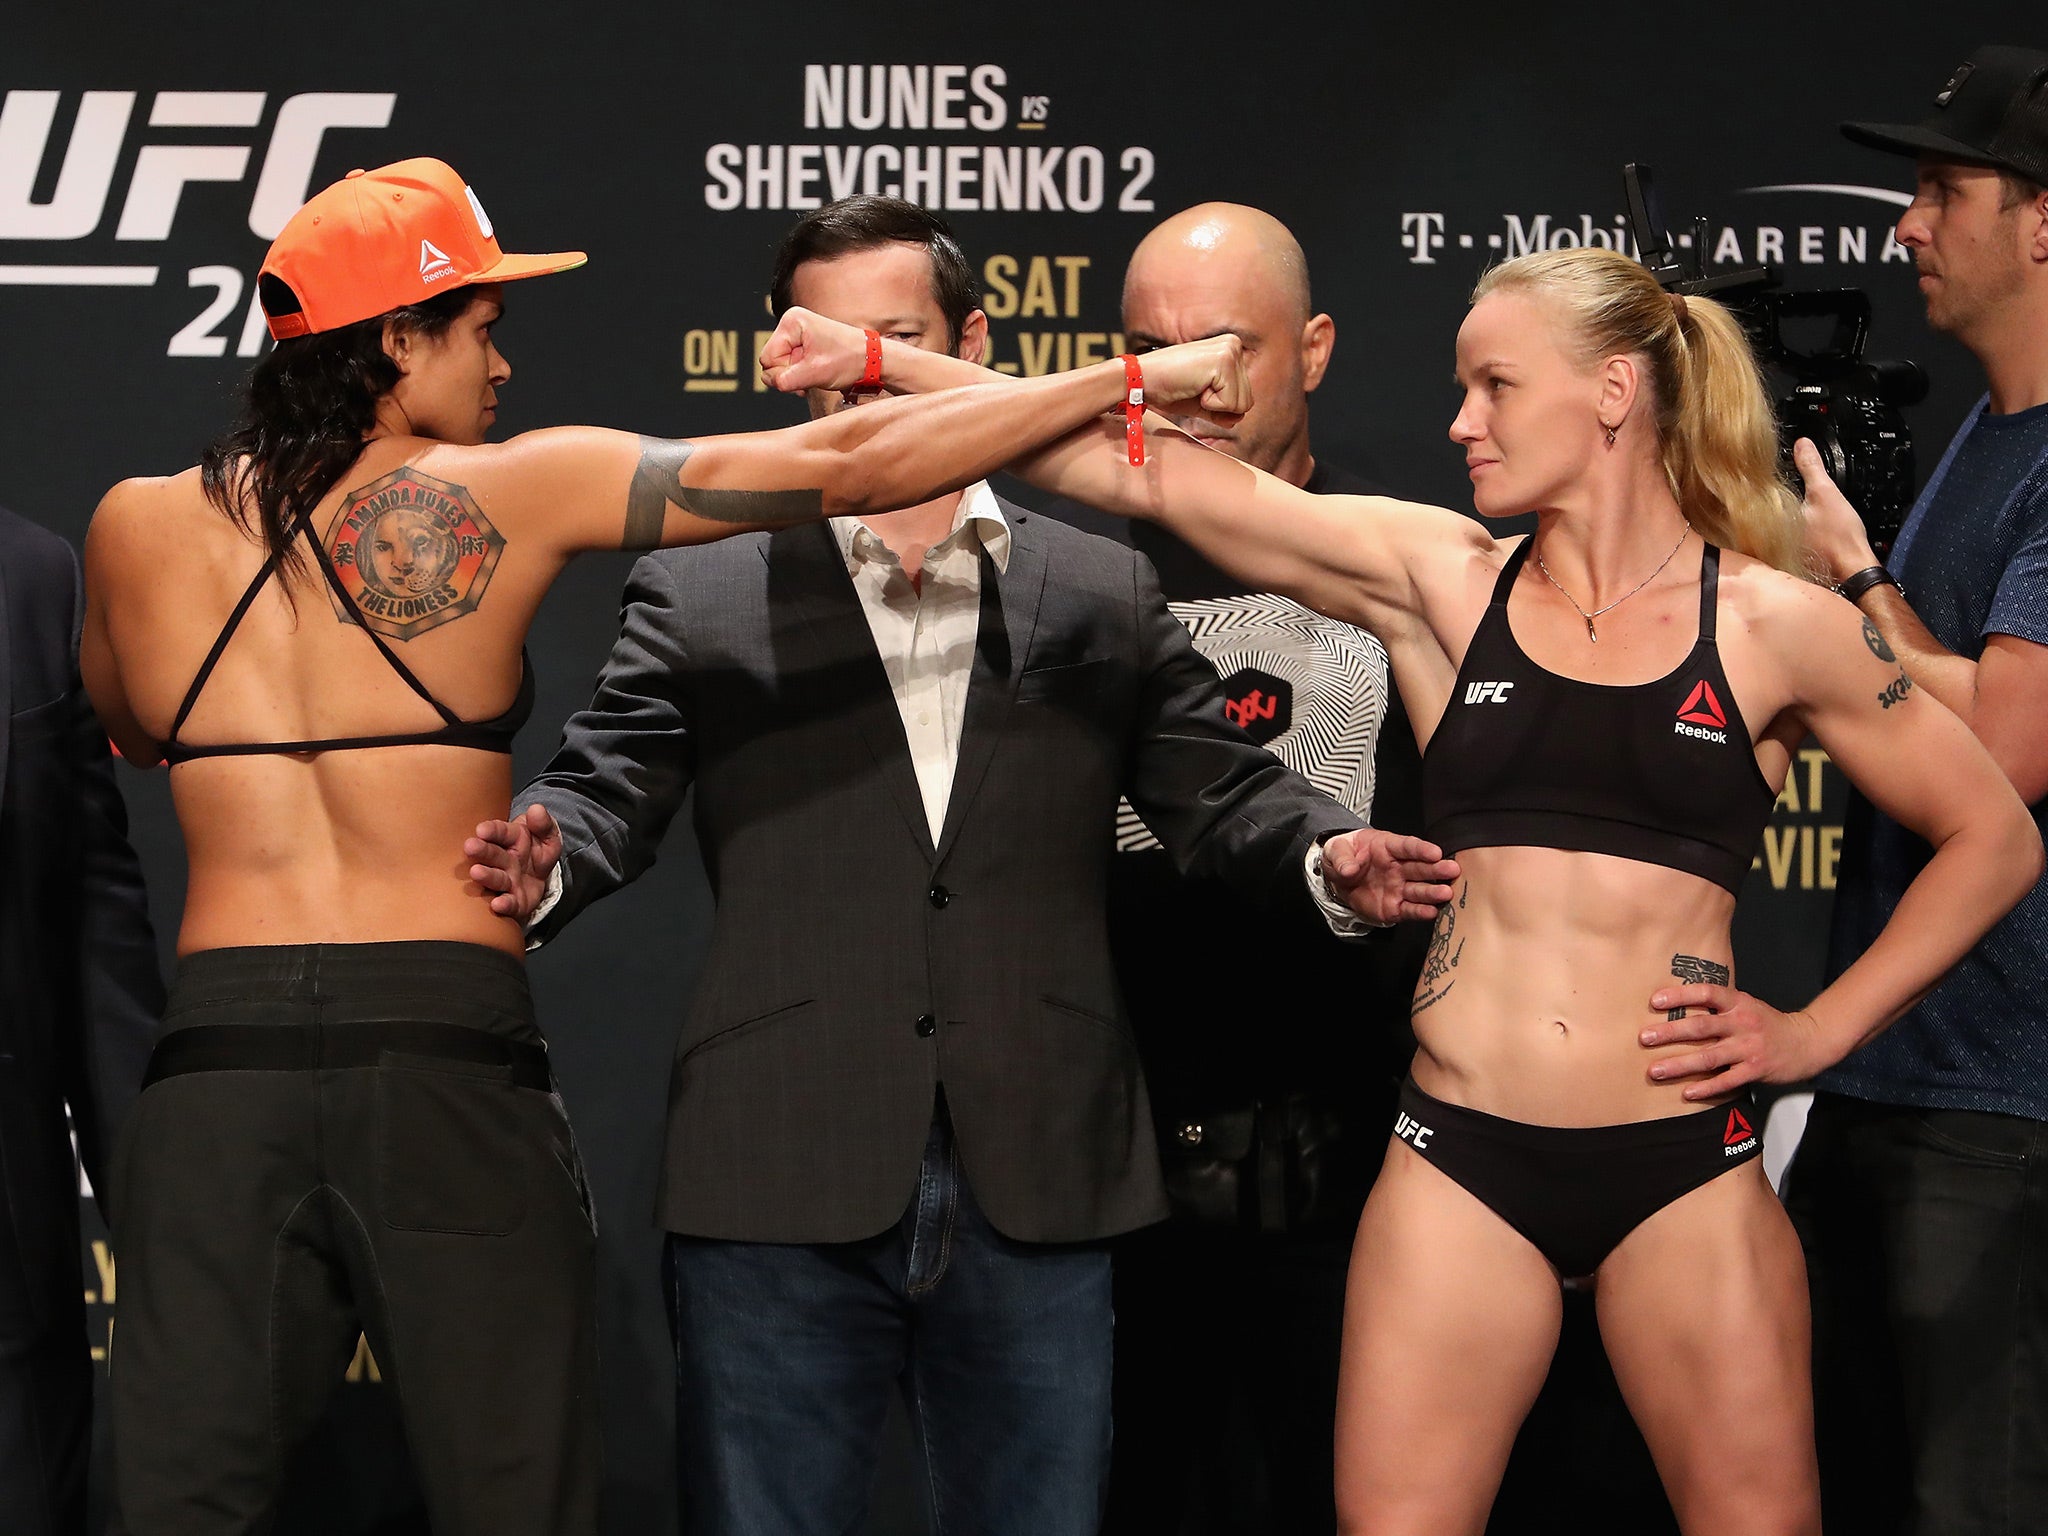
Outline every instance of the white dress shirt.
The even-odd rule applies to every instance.
[[[920,581],[913,585],[898,555],[856,517],[836,517],[830,522],[895,697],[934,844],[940,839],[954,777],[980,618],[982,550],[986,550],[999,572],[1007,571],[1012,535],[995,494],[983,480],[963,490],[949,534],[926,550]]]

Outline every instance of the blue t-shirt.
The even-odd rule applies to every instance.
[[[1982,400],[1964,423],[1905,523],[1888,562],[1920,619],[1942,646],[1974,661],[1990,635],[2001,634],[2048,645],[2048,404],[2005,416],[1990,415]],[[2038,884],[1922,1002],[1880,1037],[1817,1079],[1824,1089],[1883,1103],[2010,1113],[2048,1121],[2048,880]],[[1828,970],[1832,979],[1869,946],[1930,854],[1928,845],[1850,792]],[[2032,806],[2037,826],[2044,826],[2045,801]]]

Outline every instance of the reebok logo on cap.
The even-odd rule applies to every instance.
[[[420,245],[419,273],[423,280],[430,283],[440,278],[452,275],[454,268],[448,256],[430,241],[423,238]]]

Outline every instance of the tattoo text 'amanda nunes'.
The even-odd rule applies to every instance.
[[[1674,953],[1671,963],[1671,971],[1682,983],[1724,985],[1729,983],[1732,973],[1727,965],[1700,957]],[[1682,1007],[1667,1011],[1667,1021],[1678,1021],[1686,1016],[1687,1010]]]
[[[667,507],[672,504],[708,520],[740,525],[776,525],[818,518],[823,515],[823,491],[816,489],[736,490],[683,487],[681,480],[682,469],[695,450],[693,442],[641,437],[642,452],[629,487],[622,547],[626,549],[651,549],[659,546]]]
[[[404,641],[478,609],[505,546],[504,537],[492,526],[465,487],[438,479],[411,466],[403,466],[369,484],[348,492],[326,534],[324,548],[340,590],[329,589],[338,618],[344,625],[359,622],[380,634]]]

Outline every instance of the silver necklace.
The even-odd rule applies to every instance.
[[[1584,609],[1571,594],[1549,571],[1539,550],[1535,550],[1532,537],[1532,547],[1540,572],[1553,587],[1566,597],[1585,623],[1590,642],[1597,643],[1597,635],[1593,621],[1644,589],[1666,567],[1693,530],[1687,522],[1682,529],[1679,539],[1663,559],[1642,581],[1618,598],[1591,612]]]

